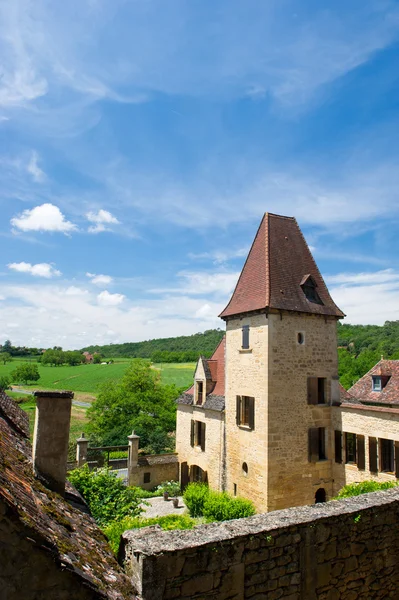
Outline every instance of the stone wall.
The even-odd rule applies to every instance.
[[[358,469],[357,465],[345,463],[345,442],[344,435],[342,440],[343,448],[342,454],[343,464],[334,464],[334,482],[335,494],[346,484],[355,483],[367,480],[386,481],[396,481],[395,474],[380,472],[376,473],[370,472],[369,453],[369,437],[381,438],[399,441],[399,410],[376,407],[371,407],[367,409],[363,406],[358,407],[354,406],[347,407],[343,406],[332,408],[332,427],[343,432],[352,433],[365,436],[365,470]]]
[[[163,532],[155,528],[150,528],[125,532],[120,551],[120,561],[124,563],[142,600],[206,600],[366,600],[398,597],[399,581],[397,558],[399,551],[399,488],[339,501],[285,510],[220,524],[204,525],[188,531]]]
[[[180,464],[186,462],[190,468],[194,465],[199,466],[202,470],[207,472],[208,482],[211,488],[218,490],[222,489],[223,483],[223,456],[224,434],[224,413],[219,411],[207,410],[201,407],[179,404],[177,409],[176,444],[176,450],[178,454]],[[199,446],[191,447],[191,420],[206,422],[205,447],[203,452]]]
[[[131,469],[129,485],[142,487],[143,489],[150,490],[166,481],[179,481],[179,464],[177,455],[174,453],[171,454],[139,456],[137,467]],[[145,475],[149,476],[149,481],[145,481]]]

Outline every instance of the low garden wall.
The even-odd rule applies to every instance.
[[[399,553],[399,488],[322,504],[289,509],[218,524],[214,523],[186,531],[161,531],[154,527],[124,532],[118,558],[132,578],[142,600],[202,599],[235,600],[343,600],[398,598],[399,582],[399,570],[397,564]]]

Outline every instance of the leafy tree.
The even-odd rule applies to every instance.
[[[154,444],[154,437],[166,439],[167,434],[175,430],[176,416],[176,409],[175,400],[178,394],[176,387],[161,384],[159,373],[151,367],[150,362],[142,359],[137,359],[132,362],[119,382],[107,381],[101,386],[97,400],[93,402],[87,413],[90,420],[88,428],[92,435],[104,445],[123,444],[133,429],[141,438],[140,443],[142,447],[146,447],[149,451],[158,452],[163,449],[159,443]]]
[[[9,388],[11,382],[9,377],[4,375],[1,375],[0,378],[0,391],[3,391]]]
[[[50,364],[48,365],[59,366],[66,362],[66,353],[61,350],[62,349],[56,348],[52,348],[54,349],[49,349],[44,352],[42,356],[42,360],[41,361],[43,365]]]
[[[14,370],[11,374],[12,381],[17,382],[22,382],[26,384],[30,381],[34,382],[40,380],[40,375],[38,369],[37,363],[23,363]]]
[[[64,356],[65,362],[71,366],[73,366],[80,365],[82,361],[82,356],[80,352],[78,351],[66,351],[65,353],[64,351]]]
[[[11,354],[13,348],[10,340],[6,340],[3,346],[3,352],[7,352],[7,353]]]
[[[100,364],[102,360],[102,358],[101,354],[97,353],[96,352],[93,356],[93,363],[96,364]]]
[[[2,364],[6,364],[8,362],[12,361],[12,358],[9,352],[1,352],[0,355],[0,361],[4,363]]]

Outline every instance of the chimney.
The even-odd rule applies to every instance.
[[[33,443],[33,466],[35,475],[50,489],[62,495],[66,494],[65,489],[70,423],[72,400],[74,396],[73,392],[67,391],[37,391],[33,394],[36,399],[36,410]]]

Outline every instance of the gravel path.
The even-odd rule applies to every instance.
[[[172,500],[165,501],[162,497],[154,497],[146,500],[151,506],[143,506],[145,513],[142,514],[143,517],[150,518],[160,516],[165,516],[171,514],[177,514],[181,515],[186,513],[186,508],[182,497],[179,497],[179,508],[174,508]]]

